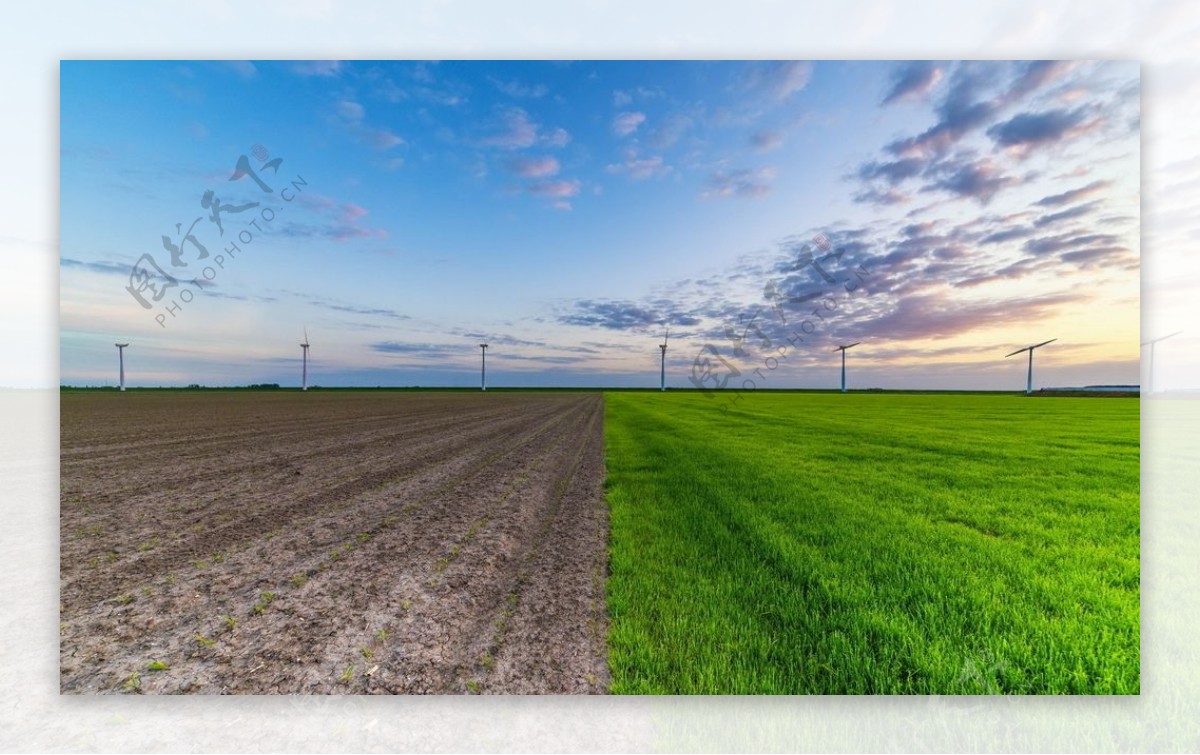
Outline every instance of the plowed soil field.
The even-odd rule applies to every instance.
[[[63,693],[428,693],[593,693],[607,690],[605,586],[608,519],[603,500],[603,399],[599,393],[179,392],[65,392],[61,398],[60,686]]]

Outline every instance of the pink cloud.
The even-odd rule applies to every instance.
[[[557,174],[561,167],[559,162],[556,158],[549,156],[534,158],[517,158],[509,161],[508,166],[511,171],[520,176],[528,178],[546,178]]]
[[[661,156],[653,156],[645,158],[639,158],[636,150],[626,150],[623,155],[623,162],[606,166],[606,171],[615,174],[625,174],[635,180],[641,180],[661,176],[671,172],[672,168],[665,164]]]
[[[548,146],[555,147],[562,147],[569,143],[571,139],[570,134],[564,129],[560,127],[555,127],[548,132],[542,139]]]
[[[341,221],[345,223],[352,223],[367,215],[368,211],[364,208],[354,203],[346,203],[342,205]]]
[[[501,119],[503,123],[503,130],[483,139],[481,143],[485,146],[498,147],[504,149],[519,149],[531,146],[537,142],[540,126],[530,118],[527,112],[520,108],[512,107],[504,110]]]
[[[580,189],[580,181],[572,179],[573,180],[545,181],[532,184],[527,189],[532,195],[560,199],[572,197],[578,194]]]
[[[624,112],[615,117],[612,123],[612,128],[615,133],[620,136],[627,136],[636,131],[646,118],[645,114],[640,112]]]

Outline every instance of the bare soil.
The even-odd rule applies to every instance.
[[[61,396],[60,687],[63,693],[320,694],[601,693],[607,690],[605,580],[609,521],[603,499],[603,403],[599,393],[414,393],[316,392],[80,392]]]

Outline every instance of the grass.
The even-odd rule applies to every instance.
[[[606,395],[607,494],[611,509],[610,654],[614,693],[720,694],[997,693],[1139,693],[1139,426],[1138,401],[988,395],[748,394],[726,414],[702,394],[621,394]]]
[[[276,598],[276,593],[272,592],[262,592],[260,601],[253,606],[253,612],[257,614],[263,613],[267,608]]]

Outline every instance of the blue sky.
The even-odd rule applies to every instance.
[[[298,383],[302,334],[311,338],[310,382],[327,385],[472,385],[478,382],[478,342],[488,340],[490,385],[655,385],[662,330],[671,326],[667,384],[685,387],[715,364],[741,373],[729,387],[760,370],[755,387],[831,387],[837,384],[837,343],[864,341],[851,355],[851,387],[1016,389],[1024,383],[1024,365],[1002,355],[1032,342],[1060,338],[1038,354],[1035,382],[1046,385],[1137,383],[1139,315],[1139,71],[1135,63],[965,62],[230,62],[77,62],[61,67],[61,377],[63,384],[112,384],[116,377],[115,341],[128,341],[127,368],[131,385]],[[129,291],[131,269],[147,253],[176,286],[150,272],[142,306]],[[174,262],[161,237],[178,242],[188,227],[210,257],[185,243]],[[249,175],[230,180],[241,155],[271,191],[261,191]],[[240,233],[253,240],[226,254]],[[224,235],[210,218],[217,201]]]

